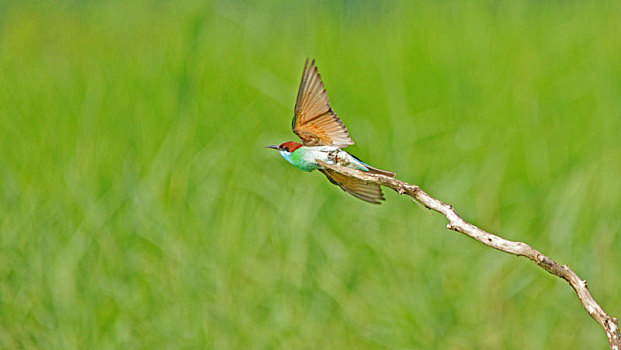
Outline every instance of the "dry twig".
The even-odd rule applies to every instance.
[[[331,165],[317,160],[323,167],[331,169],[342,174],[357,178],[368,183],[373,183],[388,187],[401,194],[407,195],[415,199],[428,208],[444,215],[449,221],[447,228],[454,231],[462,233],[486,245],[501,251],[518,256],[523,256],[529,259],[548,272],[567,281],[577,294],[583,306],[592,318],[600,324],[604,329],[608,338],[611,350],[621,350],[621,336],[617,319],[607,314],[595,300],[588,289],[586,281],[582,279],[566,265],[560,265],[550,258],[525,243],[507,240],[485,231],[461,218],[452,206],[432,197],[419,187],[386,176],[369,174],[356,170],[335,165]]]

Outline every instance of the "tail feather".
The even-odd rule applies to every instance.
[[[388,171],[372,167],[373,166],[366,165],[366,166],[369,170],[369,172],[373,174],[377,174],[387,176],[393,178],[395,177],[395,173]]]
[[[374,174],[378,174],[390,177],[395,177],[395,173],[380,169],[373,167],[361,160],[353,154],[349,153],[352,157],[361,163],[367,168],[368,168],[370,173]]]

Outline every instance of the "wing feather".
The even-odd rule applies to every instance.
[[[367,183],[356,178],[349,177],[333,171],[330,169],[320,169],[321,172],[324,173],[330,182],[338,186],[345,191],[358,198],[374,204],[382,204],[378,201],[385,199],[380,186],[372,183]]]
[[[304,145],[311,146],[327,145],[331,146],[344,147],[354,144],[343,122],[330,107],[328,96],[313,59],[310,63],[307,58],[305,65],[301,83],[299,89],[294,112],[294,116],[292,124],[293,130],[303,141]]]

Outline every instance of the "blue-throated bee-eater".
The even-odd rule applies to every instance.
[[[315,160],[320,160],[329,164],[335,164],[371,173],[394,177],[394,173],[372,167],[341,148],[354,144],[343,122],[331,108],[326,90],[313,60],[309,63],[307,58],[297,97],[292,124],[293,132],[302,139],[303,144],[291,141],[276,145],[266,146],[280,151],[281,155],[289,162],[304,171],[320,170],[330,182],[356,197],[365,201],[376,204],[380,204],[379,200],[385,200],[380,186],[372,183],[367,183],[356,178],[350,177],[322,167]]]

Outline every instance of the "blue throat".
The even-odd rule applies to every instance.
[[[284,150],[281,150],[280,153],[283,157],[285,159],[290,163],[294,165],[295,165],[291,157],[291,153]]]

